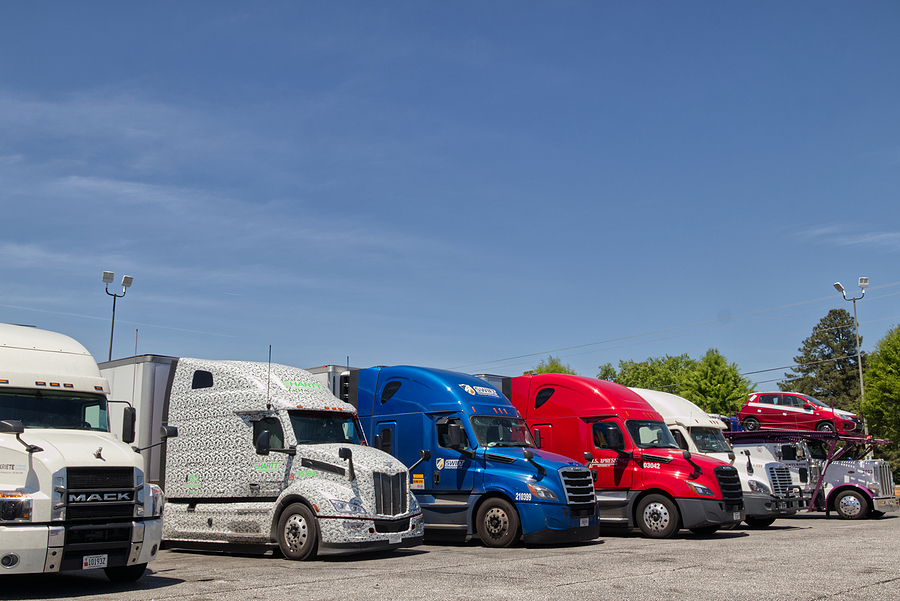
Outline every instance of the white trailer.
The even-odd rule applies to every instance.
[[[408,486],[409,471],[400,461],[381,451],[365,446],[354,407],[337,399],[324,384],[304,370],[282,365],[235,361],[215,361],[147,355],[103,363],[101,372],[111,381],[112,397],[131,401],[137,410],[137,429],[140,446],[151,447],[144,454],[149,475],[166,491],[167,505],[163,536],[167,547],[213,547],[234,551],[277,548],[289,559],[308,559],[317,555],[393,549],[421,544],[424,534],[422,513]],[[158,433],[161,426],[178,427],[179,436],[159,445]]]
[[[809,506],[810,495],[803,492],[800,486],[793,483],[788,466],[775,460],[737,456],[722,433],[728,429],[724,422],[710,416],[694,403],[677,395],[655,390],[631,388],[661,414],[680,447],[693,453],[705,454],[730,463],[737,469],[741,481],[746,513],[744,522],[752,528],[764,528],[770,526],[777,518],[794,514],[799,510]]]
[[[0,324],[0,575],[102,569],[114,581],[136,581],[161,547],[163,492],[145,480],[143,459],[128,443],[133,441],[133,411],[118,411],[127,418],[120,425],[121,439],[110,431],[109,420],[108,382],[101,377],[97,364],[85,348],[69,336],[28,327]]]

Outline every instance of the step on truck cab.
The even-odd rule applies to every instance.
[[[744,522],[751,528],[764,528],[770,526],[777,518],[795,514],[799,510],[809,506],[809,493],[804,494],[801,486],[793,484],[789,467],[777,461],[764,461],[746,456],[737,456],[722,433],[729,428],[719,419],[710,416],[694,403],[677,395],[660,391],[637,388],[630,388],[661,414],[679,447],[695,454],[702,454],[731,464],[736,468],[741,481],[745,512]]]
[[[423,539],[423,515],[408,487],[408,471],[400,461],[379,450],[366,446],[355,409],[333,396],[327,388],[306,371],[282,365],[236,361],[218,361],[145,355],[102,364],[104,374],[110,380],[114,397],[130,400],[137,410],[137,427],[147,446],[155,445],[144,454],[150,475],[164,487],[168,500],[163,536],[167,547],[214,548],[239,552],[278,547],[288,559],[309,559],[317,555],[396,549],[420,544]],[[159,446],[153,437],[161,425],[178,428],[179,436]]]
[[[88,351],[72,338],[61,334],[23,326],[0,324],[0,575],[103,569],[110,580],[122,582],[138,580],[160,549],[164,498],[160,489],[146,481],[142,456],[133,449],[133,413],[124,406],[118,411],[129,418],[121,429],[110,431],[109,386]]]
[[[736,469],[727,463],[678,448],[661,415],[637,394],[618,384],[591,378],[561,374],[540,374],[508,378],[486,375],[480,376],[500,385],[503,392],[524,417],[539,447],[581,461],[588,455],[587,463],[595,478],[595,490],[601,524],[639,527],[645,535],[654,538],[670,538],[682,527],[698,534],[711,534],[721,527],[741,522],[745,516],[740,481]]]
[[[790,469],[793,483],[802,487],[811,498],[808,511],[835,511],[842,519],[860,519],[866,517],[880,517],[887,511],[897,511],[898,503],[890,464],[882,459],[865,459],[876,446],[891,444],[890,441],[824,431],[758,430],[726,433],[735,451],[755,460],[769,461],[778,460]]]
[[[411,466],[412,488],[422,509],[428,537],[463,540],[478,536],[487,546],[506,547],[522,539],[525,543],[554,544],[596,539],[599,533],[590,472],[577,462],[536,448],[526,425],[514,407],[495,388],[472,376],[455,372],[408,366],[396,366],[351,370],[347,376],[348,401],[358,409],[363,428],[375,445]]]

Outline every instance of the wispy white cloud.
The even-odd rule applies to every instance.
[[[867,247],[884,251],[900,251],[900,232],[848,232],[846,226],[828,225],[819,225],[796,233],[802,239],[825,243],[841,247]]]

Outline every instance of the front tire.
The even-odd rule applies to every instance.
[[[770,526],[775,522],[776,518],[774,517],[766,517],[764,518],[747,516],[744,520],[748,527],[752,529],[762,529],[766,528]]]
[[[742,423],[743,429],[746,431],[755,431],[760,429],[760,422],[755,418],[751,417],[747,417]]]
[[[680,515],[676,504],[670,498],[657,494],[652,494],[643,498],[637,506],[636,520],[642,532],[650,538],[671,538],[679,528]]]
[[[815,430],[821,432],[834,432],[835,428],[833,423],[829,421],[824,421],[817,424]]]
[[[144,575],[147,564],[139,564],[126,566],[110,567],[104,569],[105,574],[110,581],[118,583],[128,583],[136,581]]]
[[[287,558],[293,560],[306,560],[315,557],[318,539],[318,527],[316,519],[308,507],[301,503],[295,503],[288,506],[281,515],[278,522],[277,531],[278,542],[281,553]]]
[[[853,490],[848,490],[839,494],[835,499],[835,510],[842,519],[855,520],[865,517],[868,512],[868,502],[861,494]]]
[[[518,515],[513,505],[501,498],[491,498],[484,502],[478,510],[476,520],[478,534],[486,546],[499,548],[510,546],[518,540],[520,525]]]

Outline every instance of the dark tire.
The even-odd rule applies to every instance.
[[[519,530],[520,526],[518,514],[512,504],[501,498],[490,498],[481,505],[477,513],[476,522],[478,533],[485,545],[498,548],[507,547],[515,543],[519,538]]]
[[[815,430],[821,432],[834,432],[835,428],[833,423],[829,421],[824,421],[817,424]]]
[[[750,417],[746,417],[742,423],[742,426],[745,431],[755,431],[760,429],[760,422],[756,418]]]
[[[295,503],[290,505],[284,510],[279,519],[276,533],[280,551],[287,559],[296,560],[306,560],[315,557],[317,548],[318,536],[318,528],[316,519],[310,509],[301,503]]]
[[[695,528],[690,529],[691,532],[697,535],[711,535],[715,533],[719,530],[719,525],[713,526],[707,526]]]
[[[671,538],[679,529],[680,516],[677,506],[674,501],[662,495],[652,494],[643,498],[637,506],[636,521],[642,532],[650,538]]]
[[[842,519],[855,520],[860,519],[866,516],[868,512],[868,503],[861,493],[851,490],[840,492],[835,499],[834,504],[835,510]]]
[[[111,567],[105,568],[104,571],[108,579],[113,582],[124,583],[134,582],[141,578],[145,571],[147,564],[139,564],[127,566]]]
[[[759,517],[746,516],[744,520],[748,527],[752,529],[762,529],[766,528],[770,526],[775,522],[776,518],[774,517],[759,518]]]

